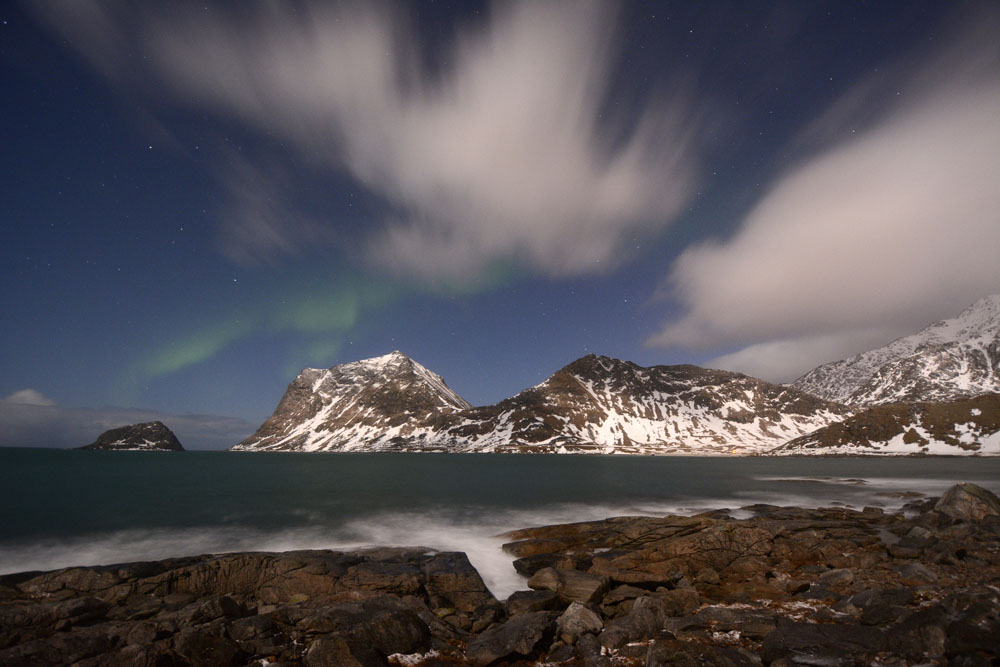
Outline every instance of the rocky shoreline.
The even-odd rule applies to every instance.
[[[590,667],[680,665],[988,665],[1000,662],[1000,500],[986,490],[966,483],[951,488],[942,498],[914,500],[899,513],[841,508],[808,509],[758,505],[691,516],[629,517],[517,530],[505,536],[516,569],[528,579],[526,588],[502,602],[494,598],[464,554],[419,548],[210,555],[100,567],[84,567],[0,576],[0,665],[302,665],[311,666],[578,665]]]

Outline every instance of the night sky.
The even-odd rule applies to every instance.
[[[236,443],[265,419],[301,367],[324,367],[400,350],[437,373],[472,404],[489,404],[537,383],[565,364],[591,351],[648,365],[686,363],[734,370],[786,382],[819,364],[887,343],[1000,290],[1000,18],[995,3],[919,2],[377,3],[175,3],[66,1],[0,5],[0,195],[2,296],[0,338],[0,445],[87,445],[106,427],[162,418],[188,448],[220,448]]]

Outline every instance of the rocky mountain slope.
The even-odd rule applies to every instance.
[[[393,448],[392,443],[427,435],[429,423],[441,416],[472,407],[448,387],[440,377],[396,350],[385,356],[335,366],[329,369],[304,369],[289,386],[272,416],[251,436],[231,449],[239,451],[378,451]]]
[[[992,393],[973,398],[940,403],[893,404],[873,407],[837,423],[832,424],[803,437],[792,440],[770,453],[780,455],[971,455],[1000,455],[1000,394]]]
[[[84,450],[129,451],[185,451],[172,431],[160,421],[151,422],[124,426],[103,432],[94,443],[80,448]]]
[[[944,401],[973,396],[988,392],[1000,392],[1000,293],[981,299],[954,318],[938,322],[913,335],[897,339],[884,347],[820,366],[793,382],[793,387],[825,399],[856,406],[868,406],[899,402]]]
[[[633,363],[590,354],[561,369],[544,382],[496,405],[462,412],[463,423],[447,429],[447,436],[473,451],[524,451],[653,454],[695,454],[752,453],[770,449],[770,443],[781,442],[847,416],[844,407],[816,399],[803,393],[743,375],[685,365],[644,368]]]
[[[684,366],[644,368],[630,362],[590,355],[568,365],[542,383],[491,406],[471,408],[437,376],[398,352],[389,355],[323,370],[307,369],[292,383],[273,415],[255,434],[232,449],[246,451],[405,451],[683,454],[760,453],[847,416],[850,410],[795,390],[734,373]]]

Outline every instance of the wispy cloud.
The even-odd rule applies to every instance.
[[[809,129],[803,141],[822,141],[825,148],[783,174],[747,216],[733,238],[699,244],[686,250],[675,264],[667,281],[672,294],[687,307],[685,315],[668,323],[648,342],[653,345],[699,348],[753,344],[709,363],[785,380],[818,364],[878,344],[956,312],[984,294],[1000,291],[1000,188],[996,187],[1000,163],[1000,54],[996,41],[996,16],[979,18],[979,25],[904,77],[895,75],[869,81]]]
[[[90,444],[105,430],[135,423],[162,420],[176,435],[186,449],[223,449],[235,444],[252,433],[257,426],[239,418],[209,415],[174,415],[141,409],[113,407],[97,409],[70,408],[60,406],[34,389],[23,389],[0,400],[0,446],[55,447],[77,447]]]
[[[184,10],[157,13],[144,4],[63,3],[50,19],[94,64],[120,85],[143,89],[153,98],[168,94],[168,103],[195,106],[244,121],[245,126],[287,146],[293,160],[317,170],[345,170],[391,207],[394,214],[371,224],[364,249],[370,261],[402,273],[435,280],[474,275],[492,262],[513,260],[546,275],[601,273],[623,261],[628,241],[668,226],[696,188],[695,124],[686,94],[667,89],[640,109],[614,115],[608,102],[616,53],[614,12],[608,2],[497,2],[484,26],[463,26],[439,68],[422,67],[421,38],[406,10],[370,3],[340,5],[240,4],[240,12]],[[304,221],[276,195],[264,198],[237,169],[229,181],[234,199],[223,233],[228,254],[239,259],[300,249],[314,238],[314,221]]]

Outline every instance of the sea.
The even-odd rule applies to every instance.
[[[46,570],[79,565],[101,565],[210,553],[362,548],[372,546],[414,546],[466,552],[492,591],[500,599],[526,586],[501,548],[504,532],[525,527],[629,515],[693,514],[710,509],[729,508],[736,517],[750,515],[740,507],[756,504],[900,508],[919,494],[935,497],[957,482],[972,481],[1000,494],[1000,458],[876,458],[660,457],[565,455],[164,452],[107,452],[52,449],[0,448],[0,573]]]

